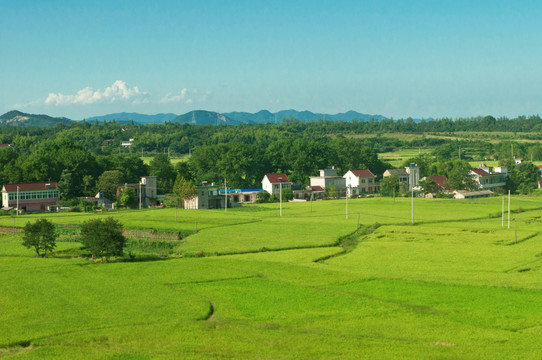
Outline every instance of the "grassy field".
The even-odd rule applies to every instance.
[[[42,216],[54,222],[62,234],[55,257],[41,259],[21,245],[21,232],[13,232],[13,217],[0,217],[0,277],[0,358],[111,358],[134,359],[174,358],[281,359],[539,359],[542,330],[542,197],[512,197],[510,229],[507,216],[501,219],[502,197],[470,201],[414,199],[414,226],[411,222],[411,199],[350,199],[346,218],[346,200],[320,201],[309,203],[287,203],[280,218],[278,204],[257,205],[225,210],[177,210],[161,209],[94,214],[73,213],[26,215],[15,218],[16,229]],[[97,264],[85,258],[76,239],[79,224],[89,219],[113,215],[126,227],[132,260]]]
[[[190,155],[183,155],[179,157],[170,157],[170,162],[174,165],[179,162],[183,162],[188,160],[189,156]],[[149,165],[151,161],[154,157],[152,156],[143,156],[141,158],[145,164]]]

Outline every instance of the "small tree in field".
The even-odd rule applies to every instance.
[[[123,234],[123,225],[111,217],[108,218],[103,220],[99,219],[89,220],[81,226],[81,241],[85,247],[90,253],[93,259],[100,258],[107,260],[112,256],[123,256],[123,248],[126,243],[126,239]]]
[[[23,245],[29,248],[33,247],[35,250],[37,255],[41,257],[46,257],[48,253],[52,252],[56,245],[56,239],[58,235],[55,232],[54,224],[45,219],[40,219],[32,224],[29,222],[24,226]]]
[[[122,193],[121,198],[121,203],[125,206],[131,208],[136,208],[138,204],[138,200],[137,195],[135,189],[126,186]]]

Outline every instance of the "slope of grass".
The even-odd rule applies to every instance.
[[[346,219],[346,200],[314,202],[311,213],[309,203],[288,203],[279,217],[277,203],[217,211],[179,211],[176,223],[173,209],[118,212],[113,214],[129,229],[154,229],[155,234],[194,230],[198,221],[198,233],[178,241],[172,253],[178,257],[163,261],[96,263],[81,257],[38,258],[21,245],[21,233],[3,232],[0,237],[0,357],[36,358],[175,358],[388,359],[405,358],[428,359],[539,359],[542,330],[542,290],[541,203],[534,198],[513,197],[513,227],[501,226],[501,197],[468,201],[414,199],[415,225],[410,224],[411,199],[358,199],[349,201]],[[43,215],[69,229],[91,218],[105,215],[89,214],[21,215],[16,227]],[[335,245],[339,236],[357,237],[347,252]],[[58,243],[59,251],[77,247],[78,243],[63,241]],[[355,233],[359,221],[360,226],[371,226],[373,231]],[[4,226],[12,226],[12,218],[0,219]],[[185,257],[203,250],[204,257]]]

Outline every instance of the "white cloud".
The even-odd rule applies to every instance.
[[[179,94],[175,95],[168,93],[164,96],[160,102],[160,103],[179,102],[183,101],[186,97],[188,90],[185,88],[183,88],[180,92]],[[189,99],[186,101],[190,101],[190,99]]]
[[[148,102],[148,93],[140,91],[138,87],[136,86],[129,88],[125,82],[121,80],[117,80],[109,87],[107,87],[103,90],[95,90],[90,87],[86,87],[80,90],[74,95],[65,95],[61,93],[50,93],[46,99],[45,104],[61,105],[80,104],[109,103],[120,101],[131,101],[135,104],[145,103]]]

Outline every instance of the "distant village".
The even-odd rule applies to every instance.
[[[183,199],[184,209],[212,209],[237,206],[262,202],[262,197],[269,201],[281,199],[291,201],[308,201],[334,198],[374,196],[380,192],[382,183],[394,177],[397,187],[401,189],[403,195],[431,198],[440,196],[457,199],[472,199],[492,196],[495,190],[504,188],[508,177],[508,171],[506,166],[489,167],[483,163],[477,168],[472,168],[466,176],[475,182],[476,189],[466,190],[451,189],[445,176],[431,176],[427,178],[420,178],[420,169],[414,162],[403,168],[386,170],[382,175],[382,180],[379,184],[376,176],[368,169],[349,170],[342,177],[333,166],[319,170],[319,175],[310,177],[310,185],[292,183],[286,173],[275,173],[265,174],[261,182],[261,188],[227,188],[227,184],[202,183],[196,187],[194,195]],[[61,198],[56,182],[41,182],[37,183],[4,184],[2,188],[2,210],[14,210],[27,212],[44,211],[60,211],[65,209],[57,204]],[[157,194],[157,176],[143,176],[139,183],[125,184],[118,188],[118,193],[122,193],[127,188],[132,188],[135,192],[139,208],[161,205],[164,195]],[[93,197],[79,197],[78,200],[85,201],[94,206],[108,210],[114,210],[115,204],[100,192]],[[539,175],[542,176],[542,166],[538,166]],[[523,159],[515,159],[515,164],[520,164]],[[538,181],[538,187],[542,187],[542,181]],[[424,188],[431,183],[431,188]],[[393,196],[400,196],[399,192]]]

